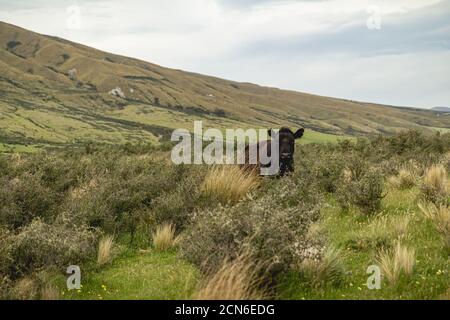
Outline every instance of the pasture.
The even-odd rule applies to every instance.
[[[450,182],[450,134],[425,135],[411,130],[391,137],[378,136],[367,139],[337,140],[311,134],[310,139],[319,143],[298,144],[295,156],[295,173],[283,178],[265,178],[242,174],[236,166],[172,165],[168,145],[127,144],[114,146],[89,144],[77,147],[28,153],[3,153],[0,158],[0,296],[5,299],[244,299],[447,299],[450,295]],[[66,267],[77,264],[82,269],[81,288],[73,291],[66,288]],[[369,289],[367,268],[374,265],[381,270],[381,289]]]

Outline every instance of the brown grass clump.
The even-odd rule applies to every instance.
[[[413,270],[415,263],[415,252],[414,250],[402,245],[400,241],[397,241],[396,245],[392,249],[386,250],[380,250],[378,258],[378,263],[381,267],[382,273],[389,283],[396,284],[402,274],[408,277],[412,275]]]
[[[258,273],[261,268],[257,267],[248,255],[242,254],[234,260],[225,260],[222,264],[218,271],[207,277],[194,295],[194,299],[199,300],[263,300],[269,298],[268,294],[261,288],[262,280]]]
[[[425,171],[421,188],[424,198],[429,201],[436,203],[442,203],[447,201],[448,193],[449,193],[448,180],[447,172],[444,166],[440,165],[434,165]]]
[[[49,300],[47,301],[56,300],[60,300],[60,294],[57,288],[53,286],[49,285],[45,285],[41,290],[41,296],[40,294],[41,300]]]
[[[112,261],[113,256],[113,252],[114,240],[112,236],[106,236],[100,240],[98,250],[97,262],[99,266],[101,266],[106,264]]]
[[[38,286],[37,282],[33,279],[29,277],[24,277],[16,282],[12,290],[12,294],[14,299],[21,300],[31,300],[35,299],[38,291]]]
[[[411,168],[405,167],[401,169],[400,169],[397,175],[389,178],[388,181],[391,186],[398,189],[403,190],[409,189],[415,186],[417,182],[418,179],[416,174]]]
[[[180,238],[175,236],[175,227],[171,224],[165,224],[161,226],[158,226],[152,236],[153,240],[153,248],[157,251],[166,251],[171,249],[175,247],[179,242]]]
[[[307,258],[302,261],[300,265],[300,270],[311,282],[313,286],[319,286],[325,282],[338,283],[341,279],[344,272],[341,256],[343,255],[342,250],[332,247],[326,249],[322,256],[318,259]]]
[[[201,188],[202,192],[205,196],[213,198],[224,204],[229,203],[236,203],[258,187],[261,183],[259,176],[254,172],[241,170],[240,166],[230,165],[224,165],[220,166],[213,166],[206,176]]]

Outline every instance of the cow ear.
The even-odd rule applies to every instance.
[[[300,128],[302,129],[297,130],[294,135],[294,138],[297,139],[301,138],[304,134],[304,130],[305,132],[304,128]]]

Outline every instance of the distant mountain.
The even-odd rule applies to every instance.
[[[114,143],[123,143],[127,141],[157,141],[161,136],[167,137],[174,128],[191,128],[195,119],[205,119],[205,126],[222,128],[229,127],[278,127],[282,125],[294,127],[303,126],[319,135],[362,135],[372,133],[391,133],[410,128],[431,132],[435,127],[450,128],[450,117],[437,117],[434,111],[408,108],[402,108],[338,99],[226,80],[194,73],[166,68],[150,63],[104,52],[59,38],[38,34],[0,21],[0,143],[17,144],[43,144],[62,145],[90,140]]]
[[[450,113],[450,107],[435,107],[431,108],[431,110],[436,111]]]

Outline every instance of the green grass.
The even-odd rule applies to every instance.
[[[342,248],[343,252],[341,258],[345,268],[345,274],[342,282],[339,286],[328,285],[318,288],[312,288],[305,283],[299,274],[291,273],[284,278],[280,288],[280,297],[284,299],[437,299],[450,288],[450,260],[437,232],[430,222],[424,219],[420,213],[416,201],[418,193],[417,189],[404,191],[390,190],[383,204],[384,210],[378,214],[387,216],[389,228],[393,228],[395,219],[401,216],[408,215],[411,219],[407,235],[402,242],[416,251],[416,264],[413,275],[410,279],[401,278],[398,284],[394,286],[383,280],[381,290],[369,290],[366,285],[368,276],[366,272],[368,266],[376,264],[377,246],[355,246],[355,234],[367,234],[368,226],[376,217],[366,217],[356,210],[352,210],[344,214],[331,196],[328,200],[328,204],[323,211],[322,225],[328,237],[329,245]],[[385,246],[391,245],[395,239],[390,238]],[[381,235],[384,230],[380,230]]]
[[[81,290],[64,291],[62,297],[65,299],[100,300],[98,299],[119,300],[149,299],[156,300],[189,299],[197,283],[198,273],[194,267],[178,258],[175,252],[164,253],[148,252],[139,252],[137,253],[129,253],[117,259],[109,266],[107,266],[98,271],[92,271],[82,275],[82,286]]]
[[[40,149],[41,151],[41,146],[35,145],[28,145],[12,144],[8,144],[0,143],[0,153],[34,153],[39,152]]]
[[[383,203],[383,210],[375,216],[365,216],[355,208],[343,214],[332,196],[327,197],[320,224],[328,239],[328,245],[341,248],[343,253],[340,257],[345,269],[342,281],[337,285],[328,283],[319,287],[311,287],[299,273],[291,272],[283,277],[279,287],[279,299],[438,299],[450,286],[450,260],[433,225],[422,216],[417,207],[418,188],[403,191],[390,190]],[[65,291],[64,299],[189,299],[199,278],[198,272],[194,267],[179,259],[174,252],[168,253],[142,252],[140,253],[128,253],[117,259],[111,265],[99,270],[94,270],[83,275],[83,288],[79,291]],[[380,243],[366,235],[369,225],[381,215],[386,217],[388,228],[392,228],[399,217],[410,216],[410,221],[407,233],[402,242],[416,250],[416,265],[411,279],[401,278],[398,284],[394,286],[383,280],[381,290],[369,290],[366,285],[368,276],[366,272],[368,266],[375,264],[377,249],[392,245],[396,239],[388,232],[387,240],[383,238],[384,230],[379,230]],[[355,242],[357,235],[362,235],[362,243]]]
[[[302,144],[313,143],[336,143],[340,140],[348,139],[353,140],[357,139],[356,138],[349,136],[341,136],[318,132],[310,130],[306,130],[304,136],[300,139],[300,143]]]

